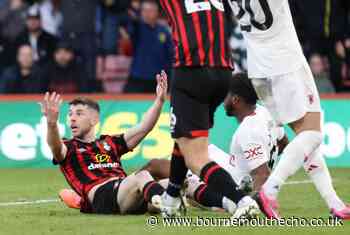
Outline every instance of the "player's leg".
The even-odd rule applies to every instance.
[[[286,147],[279,162],[259,193],[260,203],[264,212],[270,217],[278,217],[275,199],[282,185],[288,177],[294,174],[303,164],[305,157],[313,153],[321,144],[322,140],[322,136],[320,124],[321,110],[319,96],[312,76],[307,65],[306,65],[299,70],[289,74],[278,77],[279,78],[261,80],[253,79],[253,83],[258,95],[278,122],[285,124],[289,124],[295,132],[296,136]]]
[[[237,190],[237,186],[230,175],[216,163],[208,158],[208,130],[212,125],[211,120],[213,119],[214,111],[224,98],[226,94],[228,85],[225,83],[225,79],[229,80],[232,74],[228,71],[222,78],[221,74],[210,74],[209,69],[202,71],[197,69],[198,75],[200,84],[187,83],[184,87],[181,83],[177,84],[180,79],[173,81],[172,94],[171,106],[172,110],[172,134],[178,145],[174,152],[171,162],[171,166],[169,184],[163,201],[165,206],[169,208],[174,207],[177,198],[179,197],[181,185],[185,178],[188,167],[196,174],[207,184],[209,185],[211,190],[215,190],[239,205],[240,201],[242,206],[255,202],[249,197],[245,197],[243,193]],[[215,102],[216,107],[212,107],[212,96],[221,100]],[[183,76],[181,82],[186,81],[186,76],[195,76],[191,73]],[[221,92],[218,97],[217,89]],[[223,81],[214,79],[223,79]]]
[[[237,190],[238,187],[229,173],[221,167],[214,161],[210,160],[208,156],[208,148],[203,148],[203,146],[208,146],[208,139],[203,137],[200,137],[188,140],[184,138],[178,139],[179,145],[183,147],[181,152],[184,152],[186,164],[191,170],[194,174],[198,175],[205,184],[209,186],[208,190],[211,190],[219,193],[233,201],[234,203],[238,204],[241,199],[245,196],[243,192]]]
[[[187,180],[186,197],[190,199],[195,206],[204,207],[210,208],[217,211],[217,208],[222,208],[229,213],[233,214],[236,209],[235,203],[216,191],[211,189],[208,185],[201,181],[198,176],[194,175],[188,175]]]
[[[304,168],[320,194],[325,201],[328,207],[333,215],[342,219],[350,219],[350,207],[345,205],[343,201],[339,198],[333,186],[331,177],[327,166],[324,158],[322,155],[321,149],[320,147],[313,152],[311,157],[304,162]]]
[[[134,213],[136,212],[143,206],[144,202],[150,203],[156,207],[158,207],[160,202],[160,195],[164,193],[164,188],[155,181],[150,174],[146,171],[141,171],[137,173],[130,175],[123,180],[120,184],[118,189],[117,200],[121,214]]]
[[[162,179],[169,178],[170,174],[170,161],[165,159],[152,159],[144,166],[139,171],[144,170],[148,171],[151,174],[154,179],[158,181]]]
[[[290,126],[294,127],[298,125],[298,128],[294,128],[296,135],[294,139],[287,145],[282,154],[282,156],[276,167],[263,187],[266,191],[267,195],[271,197],[276,198],[281,186],[286,181],[288,177],[296,173],[296,171],[302,167],[306,157],[311,157],[313,152],[320,147],[322,140],[322,134],[320,130],[320,125],[316,123],[320,123],[320,113],[307,113],[302,119],[292,124]],[[292,125],[296,124],[295,126]]]

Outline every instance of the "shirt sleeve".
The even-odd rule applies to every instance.
[[[118,154],[122,155],[126,153],[131,151],[128,147],[124,137],[124,134],[119,134],[121,135],[117,135],[111,136],[111,138],[112,142],[116,145],[118,153]]]
[[[245,164],[247,170],[251,171],[255,169],[265,163],[269,161],[269,155],[267,147],[264,140],[264,137],[259,133],[257,131],[251,130],[250,132],[238,139],[238,146],[241,148],[242,156],[235,156],[238,157],[242,157],[241,162],[242,160]]]

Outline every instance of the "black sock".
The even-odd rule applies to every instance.
[[[207,184],[212,189],[223,194],[226,197],[232,200],[233,202],[237,203],[245,196],[242,191],[237,190],[237,185],[234,181],[229,173],[228,173],[216,163],[214,162],[209,162],[208,164],[204,166],[201,170],[200,177],[201,180]]]
[[[162,195],[164,191],[164,189],[158,182],[154,181],[149,181],[151,182],[146,183],[144,187],[143,188],[143,196],[145,201],[147,202],[151,202],[152,197],[155,195]]]
[[[178,197],[180,194],[180,190],[183,183],[186,177],[186,176],[188,169],[186,166],[184,158],[180,151],[180,150],[177,144],[175,143],[173,150],[171,161],[170,173],[169,182],[166,192],[167,192],[167,194],[173,197]]]
[[[209,207],[216,207],[223,208],[223,202],[222,204],[223,196],[223,195],[214,191],[215,190],[210,190],[210,189],[207,184],[202,184],[195,190],[194,195],[194,200],[204,206]]]

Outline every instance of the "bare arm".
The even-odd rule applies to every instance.
[[[268,166],[267,163],[265,163],[255,169],[251,171],[251,175],[253,179],[254,184],[253,189],[253,191],[260,191],[260,190],[262,186],[265,182],[269,176],[270,175],[270,171]]]
[[[47,142],[52,152],[54,159],[58,162],[62,162],[65,158],[67,150],[66,146],[63,143],[60,137],[57,123],[59,114],[59,108],[62,102],[61,96],[55,93],[55,92],[50,95],[48,92],[45,95],[44,100],[40,103],[42,112],[45,117],[46,115],[47,123]]]
[[[159,73],[156,78],[157,80],[157,86],[156,90],[157,96],[153,104],[146,113],[142,121],[137,125],[131,128],[124,134],[124,138],[126,142],[129,149],[132,149],[138,145],[144,138],[154,127],[159,118],[166,96],[167,92],[167,75],[163,70],[160,76]]]

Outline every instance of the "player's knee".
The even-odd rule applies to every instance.
[[[153,181],[154,179],[148,171],[144,170],[143,170],[139,172],[135,175],[135,176],[137,183],[139,189],[142,189],[144,187],[145,183],[150,182],[148,181]]]
[[[302,132],[304,134],[309,136],[308,141],[309,142],[304,144],[309,144],[316,150],[321,145],[323,140],[323,136],[321,131],[314,131],[311,130]]]
[[[145,170],[142,170],[140,171],[135,175],[137,179],[142,180],[146,180],[152,178],[151,173],[150,175],[149,171]]]
[[[293,130],[296,134],[298,134],[304,131],[321,131],[321,114],[316,112],[312,113],[306,113],[304,117],[294,122],[289,124],[289,125]]]
[[[194,174],[199,175],[201,170],[209,161],[210,160],[200,158],[199,156],[195,157],[185,159],[186,165]]]

